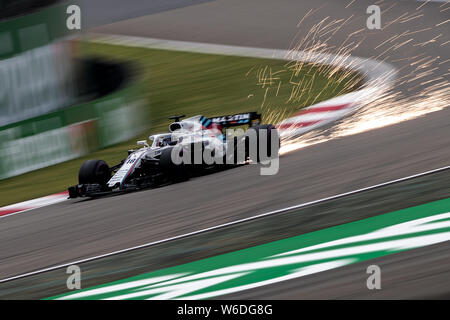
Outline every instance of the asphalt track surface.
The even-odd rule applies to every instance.
[[[362,219],[450,197],[447,189],[441,187],[448,185],[450,178],[450,166],[445,169],[436,170],[411,178],[407,178],[357,191],[351,193],[293,207],[261,216],[257,216],[238,222],[221,226],[173,239],[143,245],[135,249],[83,261],[69,262],[79,266],[82,271],[82,287],[87,288],[97,285],[124,279],[152,271],[174,266],[178,266],[191,261],[206,258],[255,246]],[[40,272],[8,281],[0,281],[0,299],[41,299],[67,292],[66,279],[67,281],[66,264],[44,272]],[[391,282],[388,276],[383,282],[383,288],[391,288],[399,283],[395,277]],[[403,293],[403,297],[410,295],[417,295],[416,291],[409,290]],[[362,286],[355,286],[348,289],[359,290]],[[385,293],[390,294],[391,290],[383,290],[381,297]],[[337,287],[334,292],[340,292],[343,288]],[[446,282],[441,279],[440,284],[445,287]],[[382,276],[386,276],[385,267]],[[351,295],[348,290],[344,294]],[[296,296],[301,298],[306,296]]]
[[[82,28],[90,28],[127,19],[133,18],[145,15],[153,14],[175,9],[208,2],[214,0],[154,0],[150,1],[146,0],[133,0],[131,6],[129,2],[118,0],[77,0],[73,2],[77,4],[82,8]]]
[[[0,219],[0,279],[49,266],[105,253],[251,216],[256,214],[353,190],[448,165],[450,153],[450,108],[413,120],[312,146],[283,156],[280,160],[280,172],[274,176],[259,176],[259,166],[246,166],[199,178],[183,183],[121,196],[85,201],[74,200]],[[365,11],[370,1],[359,1],[347,8],[340,2],[315,1],[311,3],[287,1],[228,1],[207,2],[121,22],[93,29],[92,31],[181,40],[287,49],[296,32],[296,25],[311,7],[322,7],[319,11],[322,17],[345,18],[354,13],[356,19],[351,23],[365,25]],[[433,246],[433,250],[421,249],[383,258],[380,263],[393,270],[393,274],[406,270],[403,286],[393,291],[381,290],[394,298],[414,289],[420,283],[421,287],[436,288],[433,283],[441,283],[441,288],[427,293],[427,297],[448,297],[449,282],[448,244]],[[326,281],[342,281],[350,290],[361,284],[352,281],[358,265],[341,268],[339,273],[324,273],[309,277],[309,284],[305,290],[318,294],[324,289],[322,297],[347,298],[350,291],[340,290],[326,291]],[[299,298],[308,297],[294,281],[234,296],[249,298]],[[414,26],[404,23],[399,28],[419,29],[418,23],[434,25],[448,18],[449,11],[439,12],[437,3],[429,3],[423,8],[427,19],[414,20]],[[406,57],[425,51],[449,59],[449,50],[437,44],[419,48],[406,46],[393,54],[392,59]],[[373,56],[373,46],[390,36],[367,30],[363,32],[374,41],[367,41],[354,52],[359,56]],[[412,1],[400,1],[386,16],[397,17],[399,12],[414,10],[419,4]],[[387,29],[383,32],[394,34],[403,31]],[[423,272],[428,272],[428,281],[423,277],[418,280]],[[441,27],[440,33],[448,29],[448,24]],[[431,266],[429,261],[440,261]],[[336,43],[344,39],[335,38]],[[403,67],[400,61],[396,66]]]

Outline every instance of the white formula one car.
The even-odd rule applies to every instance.
[[[174,116],[169,118],[175,121],[169,125],[169,133],[154,134],[149,137],[150,143],[145,140],[136,142],[143,147],[136,150],[128,150],[128,156],[118,164],[110,168],[104,160],[86,160],[80,168],[78,178],[79,184],[68,188],[70,198],[83,197],[92,197],[117,192],[132,191],[174,182],[185,181],[191,176],[199,173],[222,169],[248,163],[249,158],[250,143],[256,144],[257,155],[253,161],[258,162],[263,159],[259,156],[261,143],[267,143],[264,157],[269,158],[278,156],[279,139],[278,134],[274,126],[269,124],[261,125],[261,115],[255,112],[207,118],[201,115],[181,120],[184,116]],[[239,135],[230,135],[228,127],[248,126],[248,130]],[[272,153],[273,144],[274,138],[277,142],[277,146]],[[253,132],[256,140],[249,139]]]

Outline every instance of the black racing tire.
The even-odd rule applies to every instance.
[[[231,167],[235,166],[239,164],[238,159],[238,145],[239,139],[243,139],[243,136],[235,137],[237,136],[233,137],[233,147],[232,154],[229,146],[227,149],[227,153],[224,155],[223,160],[223,166],[226,167]],[[247,156],[248,155],[244,155],[244,160],[246,160]]]
[[[163,150],[161,154],[159,164],[161,169],[166,176],[171,180],[175,182],[180,182],[185,181],[189,179],[189,173],[187,167],[183,164],[175,164],[172,160],[172,156],[171,154],[174,147],[170,147]]]
[[[101,160],[86,160],[80,168],[78,178],[80,184],[96,184],[105,185],[111,177],[111,173],[110,169],[108,165],[105,161]]]
[[[280,138],[275,126],[271,124],[262,124],[264,125],[259,125],[249,128],[246,133],[246,152],[249,152],[250,149],[249,144],[249,134],[251,130],[256,131],[256,135],[257,139],[256,138],[257,148],[257,162],[259,162],[266,159],[261,159],[260,155],[259,144],[259,132],[263,130],[267,137],[266,142],[267,140],[267,155],[269,159],[272,159],[278,157],[278,153],[279,149],[281,143]],[[272,150],[271,141],[272,135],[275,131],[276,137],[278,140],[278,150]],[[273,133],[272,129],[276,129]],[[249,155],[247,153],[247,158]]]

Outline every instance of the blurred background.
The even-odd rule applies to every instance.
[[[95,150],[125,141],[143,131],[145,117],[141,117],[145,102],[140,97],[136,73],[126,63],[112,63],[96,58],[83,57],[80,53],[79,46],[74,39],[78,30],[70,30],[66,25],[68,3],[64,1],[49,0],[43,1],[21,1],[0,0],[0,180],[79,157]]]

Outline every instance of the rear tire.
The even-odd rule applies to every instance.
[[[163,150],[160,159],[160,166],[162,170],[169,179],[175,182],[180,182],[185,181],[189,179],[189,174],[186,166],[182,163],[178,165],[173,163],[171,154],[174,147],[170,147]]]
[[[249,142],[250,144],[248,134],[250,130],[254,130],[256,132],[257,154],[257,160],[258,164],[261,160],[266,160],[275,158],[278,156],[278,152],[280,145],[280,140],[278,132],[275,126],[270,124],[263,124],[265,125],[260,125],[248,128],[246,135],[247,135],[246,140],[246,152],[249,152],[250,149]],[[266,158],[261,159],[260,154],[260,146],[259,137],[260,131],[265,133],[266,135],[267,146],[266,147],[267,153]],[[273,133],[277,134],[276,135],[275,139],[278,139],[278,150],[272,150],[271,142]],[[273,128],[275,131],[273,132]],[[249,156],[247,153],[247,157]]]
[[[238,165],[239,163],[238,158],[239,160],[238,151],[238,142],[246,136],[243,135],[239,137],[233,137],[233,149],[231,154],[231,148],[230,150],[229,145],[226,150],[228,150],[227,151],[223,158],[223,166],[226,167],[232,167]],[[246,161],[247,159],[247,154],[245,154],[243,160]]]
[[[86,160],[80,168],[78,178],[80,184],[95,184],[106,185],[111,176],[111,173],[109,167],[105,161],[101,160]]]

